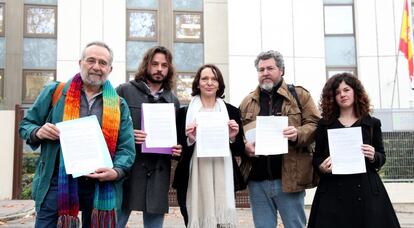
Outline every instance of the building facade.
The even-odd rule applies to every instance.
[[[94,40],[104,40],[114,49],[114,69],[110,79],[115,86],[132,78],[143,54],[149,47],[158,44],[166,46],[173,51],[178,72],[177,91],[184,103],[188,102],[188,85],[197,68],[204,63],[215,63],[222,69],[225,75],[227,88],[226,93],[227,100],[237,106],[246,93],[254,89],[256,82],[253,60],[259,52],[271,49],[278,50],[285,56],[286,64],[285,81],[306,87],[317,102],[324,83],[329,76],[342,71],[352,72],[360,78],[369,92],[374,109],[409,108],[414,107],[414,97],[409,83],[407,61],[398,50],[404,0],[379,1],[375,0],[302,0],[285,1],[263,0],[244,1],[228,0],[173,0],[169,1],[149,0],[0,0],[1,25],[0,38],[0,107],[7,110],[13,109],[15,104],[31,104],[46,81],[54,80],[65,81],[76,73],[81,49],[87,43]]]
[[[258,83],[254,60],[258,53],[271,49],[281,52],[285,58],[285,81],[307,88],[317,103],[324,84],[329,77],[336,73],[345,71],[354,73],[362,81],[370,96],[375,113],[383,117],[383,125],[387,131],[414,129],[411,123],[414,116],[414,95],[409,82],[407,60],[398,50],[403,12],[404,0],[254,0],[245,1],[235,0],[0,0],[0,122],[1,126],[14,122],[13,111],[16,103],[28,108],[33,103],[44,84],[52,80],[65,81],[79,71],[78,63],[82,49],[88,42],[101,39],[114,49],[113,71],[109,78],[114,86],[129,80],[133,77],[143,53],[150,47],[157,44],[166,46],[172,50],[178,74],[176,92],[184,105],[190,98],[192,79],[198,67],[205,63],[214,63],[223,71],[226,87],[225,95],[227,101],[238,106],[245,95],[254,90]],[[14,128],[0,128],[1,145],[5,145],[7,154],[13,154]],[[6,176],[13,172],[9,167],[0,165],[0,172]]]

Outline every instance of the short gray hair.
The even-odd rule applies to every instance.
[[[101,41],[95,41],[88,43],[84,48],[81,55],[81,59],[82,61],[85,57],[86,49],[91,46],[97,46],[102,47],[108,50],[109,54],[110,54],[109,65],[110,66],[112,65],[113,59],[113,52],[111,48],[105,43]]]
[[[265,60],[273,58],[275,61],[277,67],[283,72],[282,75],[283,76],[285,72],[285,68],[284,61],[282,54],[280,52],[272,50],[268,50],[270,51],[261,52],[256,58],[254,62],[257,71],[258,69],[259,71],[258,66],[260,60]]]

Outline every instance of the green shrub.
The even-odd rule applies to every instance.
[[[22,173],[24,174],[29,173],[33,173],[35,172],[35,168],[39,157],[39,154],[38,153],[28,152],[30,153],[25,153],[23,154],[22,163]]]
[[[21,185],[22,189],[20,197],[22,199],[30,199],[31,197],[31,189],[36,165],[38,160],[39,154],[37,153],[23,153],[22,164],[22,178]]]
[[[22,177],[22,186],[21,199],[31,199],[31,191],[32,183],[34,175],[34,173],[30,174],[23,174]]]

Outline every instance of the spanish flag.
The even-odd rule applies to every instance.
[[[414,81],[413,82],[414,76],[413,55],[412,35],[412,31],[411,18],[409,12],[409,7],[408,0],[405,0],[404,7],[403,15],[401,32],[400,37],[400,42],[399,49],[404,55],[407,58],[408,62],[409,74],[410,84],[413,85]]]

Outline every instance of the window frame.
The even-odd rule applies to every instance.
[[[323,4],[324,32],[324,38],[329,37],[354,37],[355,47],[355,51],[354,49],[355,54],[354,59],[355,57],[355,63],[354,65],[344,66],[326,65],[326,59],[325,62],[325,67],[326,79],[330,79],[329,72],[334,71],[343,71],[347,72],[351,71],[357,78],[358,76],[358,62],[357,55],[358,57],[356,42],[356,36],[355,31],[356,33],[355,20],[355,10],[354,1],[350,2],[352,3],[325,3]],[[326,26],[325,7],[333,7],[331,6],[337,7],[344,6],[348,7],[350,6],[352,10],[352,33],[326,33]],[[326,50],[325,52],[325,59],[326,57]],[[324,43],[326,49],[326,42],[325,44]]]
[[[190,103],[191,99],[191,92],[189,95],[189,99],[187,100],[184,99],[184,101],[178,92],[178,81],[181,80],[179,76],[182,75],[188,75],[192,77],[192,81],[191,81],[189,89],[192,90],[192,83],[194,80],[196,73],[197,72],[181,71],[180,72],[176,72],[176,84],[174,90],[175,93],[180,102],[181,105],[186,105]],[[185,88],[187,88],[186,86]]]
[[[356,38],[354,34],[342,34],[338,35],[326,35],[325,34],[324,39],[328,37],[337,38],[342,38],[353,37],[354,39],[354,49],[355,57],[354,55],[355,60],[355,64],[353,65],[344,66],[342,65],[337,66],[333,65],[326,65],[328,67],[335,67],[344,68],[351,67],[356,68],[357,66],[357,55],[356,42]],[[325,51],[325,58],[326,56],[326,49]],[[325,49],[326,47],[326,41],[325,43]],[[326,64],[327,61],[325,61],[325,65]]]
[[[195,11],[174,11],[173,14],[173,42],[180,43],[204,43],[204,27],[203,12]],[[176,17],[178,15],[200,15],[200,36],[198,39],[182,38],[178,38],[177,36]]]
[[[329,72],[335,71],[344,72],[350,72],[356,77],[358,77],[357,68],[355,67],[343,67],[329,66],[331,67],[326,67],[326,80],[327,80],[332,76],[329,76]]]
[[[31,73],[52,73],[53,75],[53,81],[56,81],[57,73],[56,75],[56,70],[44,69],[23,69],[22,76],[22,103],[25,104],[33,104],[35,100],[36,99],[27,99],[25,95],[26,93],[27,88],[26,85],[27,79],[27,75]]]
[[[352,4],[324,4],[323,7],[324,28],[324,32],[325,36],[336,36],[347,35],[351,35],[355,36],[355,12],[354,5]],[[326,21],[325,8],[327,7],[351,7],[352,13],[352,33],[326,33],[326,29],[325,24],[326,26]]]
[[[3,19],[1,24],[2,28],[2,31],[0,31],[0,36],[3,37],[5,36],[5,18],[6,12],[5,14],[6,8],[4,3],[0,3],[0,7],[3,8],[3,13],[2,18],[3,16],[2,20]]]
[[[25,4],[24,7],[24,13],[23,28],[24,26],[23,36],[26,38],[57,38],[57,25],[58,11],[57,6],[51,5],[39,5],[29,4]],[[43,33],[28,33],[27,30],[28,26],[27,25],[27,12],[29,8],[37,8],[50,9],[54,9],[55,15],[54,32],[53,34]]]
[[[152,41],[156,42],[158,41],[159,31],[158,32],[159,26],[159,14],[158,10],[152,9],[127,9],[126,18],[126,35],[127,41]],[[155,14],[155,33],[154,37],[131,37],[130,34],[130,14],[132,13],[151,13]]]

